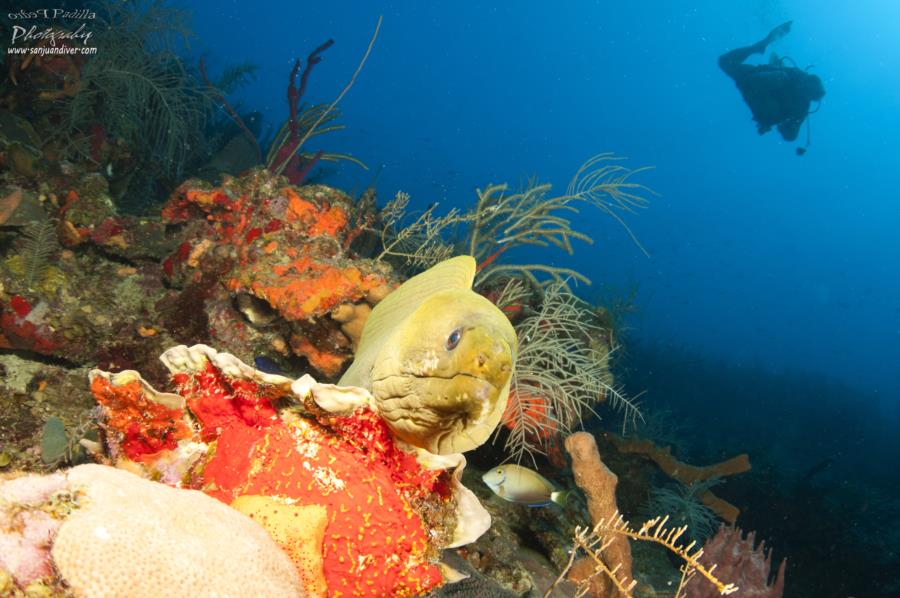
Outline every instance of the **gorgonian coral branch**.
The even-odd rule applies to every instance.
[[[235,123],[254,146],[257,161],[261,160],[261,149],[255,135],[250,130],[237,112],[224,95],[211,81],[208,76],[205,65],[205,58],[201,57],[199,63],[199,69],[202,78],[208,89],[210,94],[215,100],[219,102]]]
[[[706,567],[698,560],[703,554],[703,549],[692,542],[685,547],[680,541],[681,536],[686,532],[687,526],[672,528],[666,527],[668,517],[653,517],[636,530],[617,512],[613,517],[599,521],[592,529],[577,527],[573,538],[574,552],[580,549],[591,559],[595,567],[595,573],[581,582],[577,596],[584,595],[590,587],[591,579],[598,574],[603,574],[609,578],[621,594],[627,598],[632,598],[632,591],[638,582],[617,575],[618,566],[610,567],[603,558],[602,554],[614,535],[624,536],[634,540],[649,542],[661,545],[684,561],[681,581],[675,593],[676,597],[683,596],[684,586],[694,573],[698,573],[714,585],[721,595],[728,595],[736,592],[740,589],[732,583],[722,582],[713,572],[716,566]],[[572,566],[574,558],[569,561],[566,568],[551,588],[555,587]]]
[[[516,325],[519,349],[510,392],[510,404],[504,418],[510,431],[505,445],[509,453],[518,459],[526,453],[541,452],[541,439],[549,436],[542,431],[567,432],[577,425],[587,413],[596,413],[594,407],[607,399],[613,408],[624,411],[624,425],[640,417],[637,405],[616,387],[609,369],[609,355],[615,348],[597,344],[591,341],[604,333],[604,328],[595,321],[587,304],[566,290],[563,282],[547,285],[540,309]]]
[[[620,534],[635,540],[652,542],[663,546],[683,560],[686,567],[700,574],[716,587],[720,594],[727,595],[737,592],[739,588],[732,583],[725,583],[718,579],[713,573],[715,566],[707,567],[700,563],[699,559],[703,554],[703,547],[696,547],[697,543],[692,541],[686,546],[680,543],[680,539],[687,529],[687,526],[672,528],[666,527],[669,517],[655,517],[649,520],[636,531],[621,515],[617,514],[612,520],[602,520],[592,529],[592,534],[600,538],[605,534]]]
[[[583,204],[597,207],[621,224],[641,250],[647,253],[616,210],[633,211],[648,204],[645,195],[653,192],[645,186],[631,181],[632,176],[647,169],[631,170],[614,162],[622,159],[608,153],[593,156],[580,167],[571,180],[565,194],[555,196],[551,192],[552,186],[531,181],[523,191],[510,193],[507,185],[490,185],[483,190],[478,190],[478,201],[470,216],[471,225],[466,245],[470,254],[476,257],[481,267],[475,285],[481,285],[501,272],[510,273],[517,271],[535,280],[537,274],[548,275],[557,281],[569,278],[589,283],[589,279],[579,272],[546,265],[523,264],[519,265],[495,263],[498,257],[512,247],[531,245],[541,247],[555,246],[569,254],[573,253],[573,239],[592,244],[590,236],[573,229],[571,219]]]
[[[305,89],[309,69],[320,61],[320,54],[331,45],[331,39],[311,53],[308,61],[307,68],[301,76],[301,84],[299,90],[292,90],[293,82],[298,67],[295,63],[288,92],[289,102],[292,108],[287,128],[287,133],[279,143],[273,145],[274,151],[270,150],[270,158],[267,164],[270,170],[276,174],[281,174],[310,137],[314,135],[318,127],[333,112],[337,105],[354,84],[357,77],[362,70],[373,48],[379,33],[382,20],[379,16],[375,29],[365,52],[357,68],[346,85],[334,100],[319,113],[318,117],[301,135],[299,126],[295,124],[296,114],[296,104]],[[297,100],[292,99],[296,96]]]
[[[465,218],[456,207],[440,218],[434,215],[437,204],[431,206],[410,222],[407,210],[410,200],[409,194],[399,191],[382,211],[382,226],[380,231],[376,231],[380,236],[383,249],[376,259],[380,261],[391,257],[403,259],[404,265],[417,269],[425,269],[452,256],[454,252],[454,246],[444,238],[444,233],[465,220]]]

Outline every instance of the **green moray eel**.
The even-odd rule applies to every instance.
[[[517,350],[517,336],[509,320],[494,304],[471,289],[476,270],[475,260],[470,256],[459,256],[444,261],[405,282],[375,307],[366,323],[354,361],[338,384],[364,387],[371,391],[380,414],[400,439],[436,454],[463,452],[475,448],[485,442],[499,422],[507,403],[512,372]]]

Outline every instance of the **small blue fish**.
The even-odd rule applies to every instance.
[[[256,369],[265,373],[284,376],[286,374],[277,363],[271,359],[264,356],[256,356],[254,359]]]

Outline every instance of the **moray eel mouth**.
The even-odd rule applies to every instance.
[[[373,381],[373,395],[377,397],[380,412],[397,436],[403,440],[437,454],[467,451],[482,444],[494,430],[505,407],[505,400],[500,400],[506,393],[511,370],[507,367],[501,379],[493,381],[461,371],[447,376],[400,374]]]

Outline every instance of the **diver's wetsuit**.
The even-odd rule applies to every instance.
[[[734,81],[752,112],[759,134],[766,133],[775,125],[786,141],[796,140],[802,124],[809,112],[811,101],[820,99],[824,94],[819,78],[795,67],[786,67],[780,61],[774,64],[756,65],[743,64],[745,60],[755,53],[764,53],[768,44],[785,34],[791,25],[787,23],[772,31],[764,40],[755,44],[730,51],[719,57],[719,66]]]

